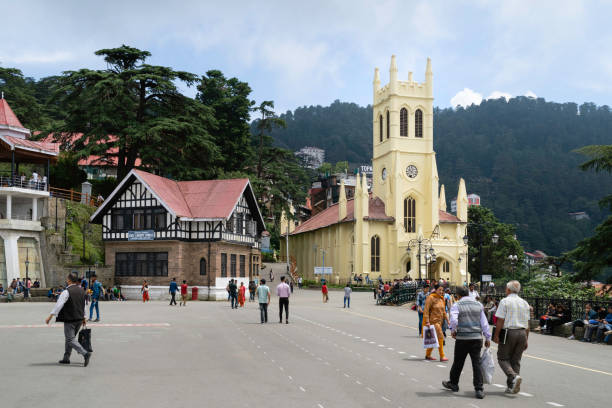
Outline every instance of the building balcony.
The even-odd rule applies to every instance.
[[[0,174],[0,195],[8,195],[6,194],[36,198],[49,197],[48,185],[46,177],[37,179],[15,176]]]

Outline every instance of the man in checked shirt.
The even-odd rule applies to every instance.
[[[70,273],[67,278],[67,287],[60,295],[54,308],[45,321],[47,325],[55,315],[56,321],[64,323],[65,346],[65,351],[63,359],[58,362],[61,364],[70,364],[70,357],[73,348],[84,357],[84,367],[87,367],[91,356],[91,352],[86,351],[77,340],[76,336],[82,325],[86,325],[85,313],[86,313],[85,297],[83,289],[79,284],[79,279],[75,273]]]

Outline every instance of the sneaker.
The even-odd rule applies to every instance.
[[[568,340],[574,340],[575,338],[574,334],[573,336],[572,334],[569,338],[568,336]]]
[[[286,320],[286,324],[289,324],[288,320]]]
[[[87,352],[84,356],[84,367],[87,367],[89,363],[90,358],[92,353],[91,352]]]
[[[62,364],[70,364],[70,360],[64,359],[61,360],[57,363]]]
[[[459,390],[459,389],[458,385],[453,384],[449,381],[442,381],[442,383],[443,387],[454,392],[458,392]]]
[[[518,375],[513,379],[512,384],[512,392],[513,394],[517,394],[520,390],[520,387],[522,382],[522,378]]]
[[[508,386],[505,390],[505,393],[508,394],[513,394],[512,389],[509,387]]]
[[[98,322],[101,320],[98,318],[94,320],[94,322]]]
[[[485,395],[483,390],[476,390],[476,391],[475,395],[477,399],[483,399]]]

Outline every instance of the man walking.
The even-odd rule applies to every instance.
[[[85,315],[86,311],[84,295],[84,290],[78,285],[78,278],[76,274],[70,273],[67,278],[67,288],[60,295],[54,308],[45,321],[47,325],[54,316],[56,316],[56,322],[64,322],[65,348],[65,352],[62,360],[59,361],[60,364],[70,364],[70,357],[73,349],[84,357],[84,367],[88,366],[91,355],[91,352],[87,352],[75,338],[82,325],[86,325]]]
[[[237,286],[234,280],[235,279],[231,279],[228,285],[229,295],[230,295],[231,307],[233,309],[238,309],[237,288]]]
[[[260,316],[262,324],[268,322],[268,313],[267,309],[271,299],[269,287],[266,284],[266,280],[261,278],[261,282],[256,291],[260,308]]]
[[[520,387],[522,380],[520,376],[520,364],[523,352],[527,349],[528,344],[530,308],[528,303],[518,296],[521,286],[518,281],[514,280],[507,283],[506,288],[506,297],[500,301],[496,314],[497,321],[493,341],[499,345],[497,354],[499,365],[507,377],[507,386],[506,393],[516,394],[520,391]]]
[[[346,308],[348,304],[348,308],[350,308],[350,299],[352,291],[352,288],[351,288],[349,283],[347,283],[344,289],[344,308]]]
[[[176,293],[178,289],[178,285],[176,281],[176,278],[173,278],[169,286],[169,292],[171,296],[170,305],[170,306],[175,305],[177,304],[175,299]]]
[[[491,336],[489,332],[489,325],[482,304],[469,297],[468,290],[464,287],[456,288],[459,301],[452,305],[450,312],[450,325],[452,337],[456,339],[453,364],[450,373],[450,380],[441,382],[444,387],[454,392],[458,391],[459,379],[468,353],[471,359],[473,374],[473,383],[477,399],[484,399],[483,380],[483,375],[480,366],[480,354],[482,346],[482,337],[484,334],[485,340],[485,347],[490,347],[490,342]]]
[[[187,301],[188,287],[186,280],[183,280],[181,287],[181,299],[180,306],[186,306]]]
[[[97,277],[95,274],[91,276],[92,281],[91,288],[92,292],[91,299],[91,303],[89,313],[89,321],[92,321],[94,307],[96,312],[96,318],[95,322],[98,322],[100,320],[99,313],[99,304],[98,306],[100,296],[103,294],[103,288],[101,282],[97,281]]]
[[[281,280],[280,284],[277,287],[277,295],[279,298],[279,323],[282,324],[282,320],[283,308],[285,309],[286,324],[289,324],[288,319],[289,299],[291,292],[290,287],[285,281],[285,276],[281,276],[280,280]]]
[[[419,336],[422,336],[423,316],[424,309],[425,307],[426,295],[423,290],[424,289],[418,289],[417,291],[416,304],[418,314],[419,328]]]

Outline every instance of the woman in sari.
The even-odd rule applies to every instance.
[[[246,288],[244,285],[244,281],[243,283],[242,281],[239,290],[238,301],[240,305],[240,307],[244,307],[245,302],[245,298]]]
[[[444,288],[437,283],[435,286],[435,292],[430,293],[427,297],[425,302],[425,306],[423,314],[423,329],[429,326],[433,326],[435,329],[439,347],[438,348],[441,362],[449,361],[444,355],[443,344],[443,338],[442,325],[445,320],[450,327],[450,323],[445,309],[444,292]],[[431,356],[433,349],[429,347],[426,351],[426,360],[437,360]]]
[[[146,280],[145,279],[141,288],[143,303],[150,300],[149,293],[149,288]]]

